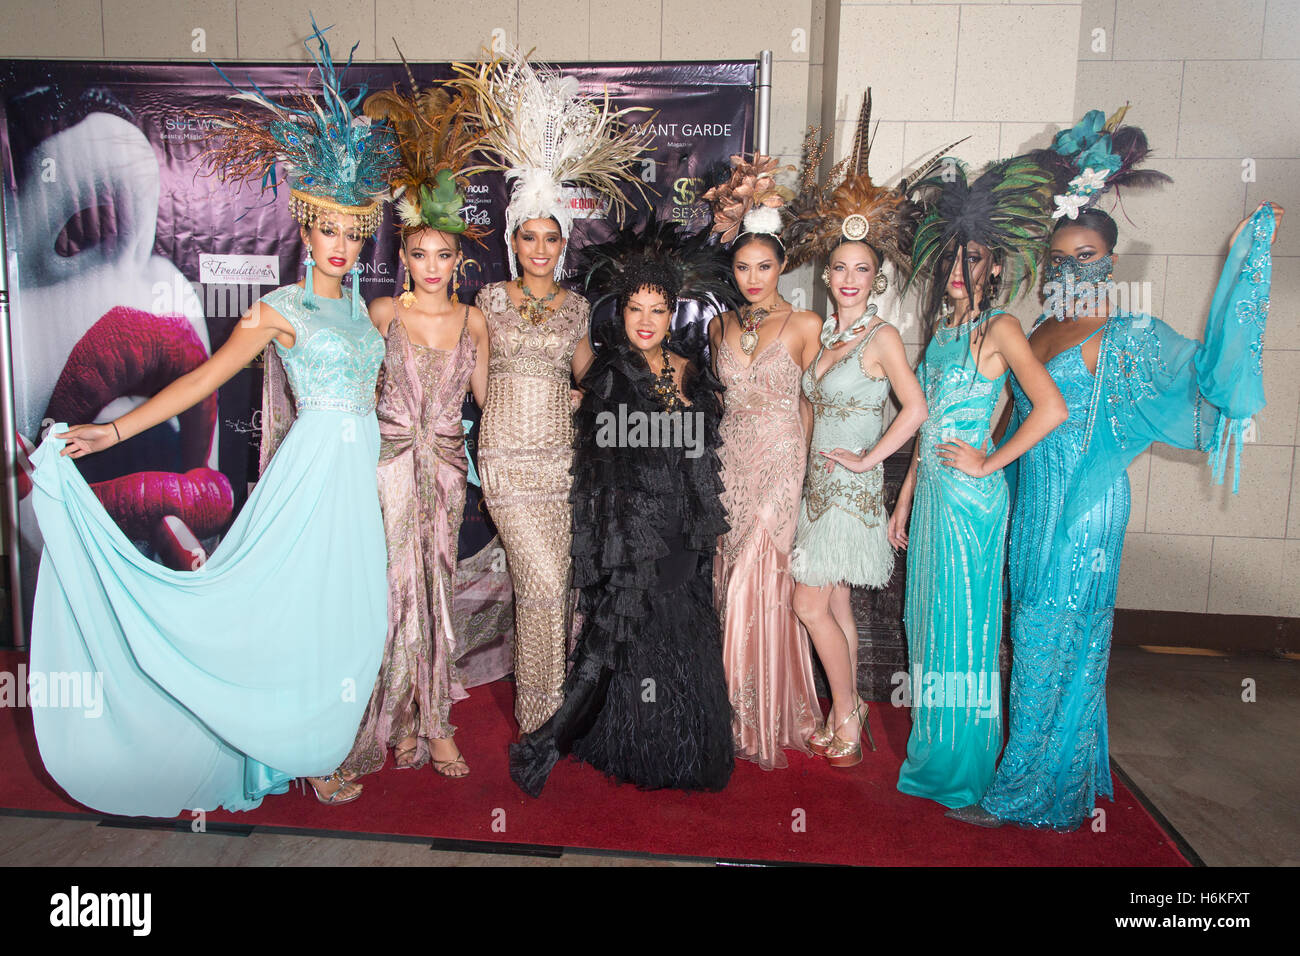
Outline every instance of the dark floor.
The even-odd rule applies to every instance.
[[[1113,759],[1207,865],[1300,865],[1300,815],[1296,813],[1300,771],[1300,662],[1266,655],[1214,656],[1160,653],[1120,646],[1113,654],[1110,681],[1110,744]],[[0,864],[241,866],[430,865],[511,866],[663,866],[704,864],[571,852],[557,859],[489,853],[434,851],[423,843],[265,834],[244,837],[118,829],[88,821],[0,815]],[[1253,683],[1255,701],[1243,701],[1247,680]]]

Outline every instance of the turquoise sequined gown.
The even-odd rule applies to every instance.
[[[944,464],[936,455],[936,445],[956,437],[984,449],[990,434],[990,421],[1007,373],[991,381],[977,371],[971,344],[972,329],[989,322],[998,309],[952,329],[938,326],[918,370],[931,416],[920,428],[917,475],[910,522],[904,621],[908,639],[912,728],[898,782],[899,791],[956,807],[976,802],[990,783],[1002,738],[998,653],[1002,630],[1002,582],[1008,502],[1007,482],[1000,471],[979,479]]]
[[[33,673],[58,675],[83,691],[78,705],[32,708],[40,754],[52,777],[77,801],[106,813],[168,817],[191,809],[252,809],[266,793],[283,792],[293,777],[329,773],[345,758],[352,744],[379,666],[387,625],[386,547],[376,488],[379,436],[374,412],[376,379],[385,343],[364,314],[353,320],[350,300],[318,297],[315,311],[304,307],[302,289],[287,285],[262,299],[292,322],[297,337],[291,350],[276,344],[296,400],[298,416],[221,543],[195,571],[175,571],[145,559],[109,517],[53,434],[68,427],[57,423],[34,456],[35,509],[45,541],[34,608],[30,665]]]
[[[818,453],[841,448],[858,453],[874,447],[883,432],[883,410],[890,391],[889,379],[870,376],[862,368],[862,352],[884,323],[881,319],[818,378],[815,373],[825,348],[804,373],[801,386],[814,411],[813,433],[805,476],[791,568],[796,582],[816,587],[842,583],[880,589],[890,580],[895,556],[887,538],[887,520],[883,498],[883,463],[859,474],[838,466],[828,473],[825,466],[828,460]]]
[[[1271,210],[1258,213],[1236,242],[1221,276],[1202,344],[1186,339],[1152,316],[1117,314],[1102,327],[1097,374],[1088,372],[1079,344],[1052,358],[1046,366],[1067,402],[1070,418],[1022,456],[1017,467],[1009,556],[1013,664],[1010,692],[1010,734],[997,774],[980,805],[1000,818],[1035,827],[1074,829],[1093,815],[1095,796],[1114,797],[1109,764],[1105,691],[1115,598],[1129,508],[1128,463],[1154,441],[1226,454],[1226,434],[1241,436],[1245,421],[1263,406],[1260,354],[1270,280]],[[1012,378],[1015,412],[1012,429],[1030,410],[1022,390]]]

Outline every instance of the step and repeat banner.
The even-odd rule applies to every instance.
[[[77,423],[114,418],[205,360],[223,342],[246,309],[268,290],[301,279],[305,252],[282,185],[278,198],[199,175],[206,132],[188,112],[242,107],[212,65],[0,61],[0,144],[17,429],[25,449],[32,450],[53,421]],[[177,567],[190,568],[191,551],[176,544],[192,534],[209,553],[238,511],[257,472],[261,370],[250,366],[192,411],[77,464],[114,519],[148,556]],[[730,155],[752,149],[755,63],[720,63],[590,64],[557,67],[592,93],[607,91],[618,106],[648,107],[637,119],[653,125],[656,147],[636,172],[652,193],[627,224],[653,216],[703,228],[708,218],[701,194],[728,174]],[[506,184],[500,173],[473,177],[464,216],[493,231],[483,243],[466,243],[467,269],[458,295],[470,303],[481,286],[507,277]],[[362,252],[362,293],[367,300],[398,292],[403,278],[390,208],[385,224]],[[308,65],[221,65],[241,88],[254,83],[273,99],[298,88],[319,90],[319,79]],[[18,517],[26,608],[32,604],[41,539],[29,502],[22,501]],[[460,541],[462,558],[477,553],[495,534],[472,485]],[[579,209],[568,260],[571,271],[581,245],[609,238],[616,227],[599,208]],[[403,65],[353,64],[346,79],[374,90],[409,86]],[[420,85],[451,77],[450,64],[412,64]],[[466,423],[477,421],[477,408],[467,399]],[[580,287],[582,277],[571,272],[566,283]],[[20,496],[31,489],[20,472]]]

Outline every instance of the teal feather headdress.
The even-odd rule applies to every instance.
[[[285,102],[274,102],[254,83],[245,91],[221,74],[237,92],[230,97],[262,108],[246,114],[232,111],[216,116],[204,116],[212,125],[212,144],[203,157],[206,170],[224,181],[260,180],[262,189],[278,196],[277,163],[284,163],[289,187],[291,212],[298,223],[310,226],[325,212],[355,216],[362,235],[371,235],[378,228],[389,179],[398,159],[393,133],[385,126],[373,125],[358,109],[367,91],[364,83],[348,91],[344,85],[355,44],[342,71],[336,71],[328,43],[313,18],[313,36],[304,42],[321,76],[321,92],[315,97],[303,90]],[[318,49],[313,50],[309,40],[315,40]]]

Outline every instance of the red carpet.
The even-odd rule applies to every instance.
[[[1087,829],[1067,834],[1016,829],[985,830],[946,819],[941,805],[901,794],[894,789],[910,726],[906,711],[872,703],[871,722],[879,750],[850,770],[834,770],[823,761],[789,753],[790,767],[769,773],[740,760],[727,790],[717,794],[687,794],[671,791],[644,792],[615,784],[593,769],[569,760],[557,766],[540,800],[525,797],[508,779],[505,748],[514,735],[512,684],[501,682],[476,689],[452,711],[459,744],[473,770],[468,778],[445,780],[428,768],[399,772],[391,766],[365,779],[365,793],[353,804],[331,808],[298,791],[269,798],[253,813],[209,813],[209,822],[619,851],[735,860],[890,865],[1189,866],[1160,827],[1117,778],[1115,802],[1100,801],[1106,815],[1104,833]],[[66,796],[44,771],[34,740],[29,709],[0,708],[0,808],[60,812],[90,812]],[[14,674],[21,654],[0,652],[0,669]]]

